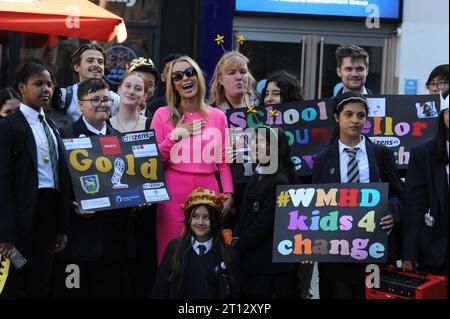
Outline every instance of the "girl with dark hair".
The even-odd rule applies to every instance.
[[[0,118],[4,117],[12,113],[19,107],[20,103],[20,97],[17,91],[10,87],[7,87],[0,90]]]
[[[18,71],[14,87],[20,94],[22,101],[18,111],[4,118],[0,123],[0,201],[2,205],[0,212],[0,255],[9,258],[14,249],[20,252],[27,261],[21,269],[11,268],[2,297],[11,298],[48,298],[54,253],[64,251],[67,241],[67,218],[70,204],[67,196],[70,180],[66,172],[61,139],[52,122],[47,119],[43,111],[50,103],[55,88],[55,78],[53,72],[46,66],[36,61],[25,63]]]
[[[262,100],[265,106],[297,101],[303,101],[303,98],[301,86],[298,80],[291,74],[283,70],[274,73],[268,77],[262,93]],[[313,298],[310,287],[313,274],[313,264],[307,263],[303,263],[299,265],[298,275],[299,289],[301,299]],[[303,184],[310,184],[311,180],[310,176],[304,176],[302,177],[298,177],[298,183]]]
[[[257,149],[256,158],[258,165],[246,188],[242,205],[238,215],[238,219],[233,233],[235,237],[233,242],[234,256],[239,267],[238,275],[242,297],[251,298],[294,298],[298,293],[296,289],[298,264],[290,263],[272,263],[272,254],[274,221],[276,201],[276,185],[296,184],[296,176],[290,153],[290,149],[285,132],[280,128],[263,126],[258,129],[256,140],[251,142],[252,151]]]
[[[271,105],[284,103],[288,102],[299,101],[303,101],[302,89],[298,80],[291,74],[285,71],[280,71],[273,74],[268,78],[263,90],[262,91],[262,100],[264,103],[264,105]]]
[[[433,70],[430,74],[428,79],[426,83],[426,87],[431,95],[442,93],[449,94],[449,64],[444,64],[436,67]]]
[[[223,202],[228,196],[223,194],[216,196],[214,192],[207,189],[198,188],[191,193],[182,207],[185,214],[183,236],[169,242],[160,265],[151,298],[156,299],[216,299],[231,298],[235,292],[234,285],[234,278],[231,266],[229,247],[225,243],[222,231],[222,220]]]
[[[446,100],[441,101],[441,111],[438,118],[437,133],[435,137],[416,146],[412,149],[406,179],[406,206],[403,218],[403,270],[412,271],[417,267],[419,271],[448,276],[449,270],[449,255],[448,246],[449,220],[448,216],[449,202],[448,192],[449,188],[449,104],[447,95]]]
[[[334,116],[336,123],[334,138],[328,146],[316,156],[314,160],[312,180],[314,184],[329,183],[370,183],[385,182],[389,183],[389,212],[376,225],[389,233],[392,237],[392,230],[400,221],[400,213],[402,206],[403,186],[396,168],[393,152],[385,146],[373,143],[361,133],[367,119],[368,107],[366,99],[358,93],[351,91],[338,96],[335,100]],[[321,299],[346,299],[364,299],[365,279],[365,270],[366,264],[356,263],[319,263],[319,291]]]

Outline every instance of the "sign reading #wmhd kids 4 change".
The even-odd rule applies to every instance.
[[[273,244],[273,262],[295,262],[304,261],[382,263],[387,261],[387,234],[379,224],[382,218],[387,214],[388,206],[388,183],[360,183],[340,184],[289,185],[277,186],[277,197]]]
[[[70,173],[75,196],[81,210],[85,211],[92,210],[97,211],[120,208],[133,207],[146,203],[153,203],[171,200],[166,188],[165,180],[156,142],[154,130],[126,133],[116,135],[83,137],[63,140],[66,158]]]

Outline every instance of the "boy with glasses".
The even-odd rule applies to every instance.
[[[432,96],[433,95],[442,93],[443,94],[448,94],[449,90],[449,64],[444,64],[436,67],[433,70],[430,74],[428,79],[426,83],[426,86]]]
[[[70,216],[69,235],[69,243],[65,252],[56,260],[54,278],[54,293],[56,298],[121,298],[125,297],[124,287],[126,287],[127,259],[134,256],[134,250],[133,231],[130,219],[130,208],[109,210],[98,213],[94,211],[81,211],[77,203],[73,200],[73,208]],[[106,122],[111,112],[111,99],[107,83],[101,79],[88,79],[80,84],[77,93],[78,106],[83,115],[72,125],[61,129],[61,137],[66,138],[73,138],[116,134],[115,130]],[[66,285],[66,279],[69,274],[66,271],[67,265],[76,264],[80,270],[80,289],[70,289]]]

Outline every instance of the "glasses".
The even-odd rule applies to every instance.
[[[197,72],[194,67],[189,67],[183,71],[179,71],[172,73],[171,77],[174,82],[178,82],[182,80],[185,74],[188,77],[186,78],[191,78],[197,75]]]
[[[436,89],[442,90],[446,87],[445,86],[449,84],[449,82],[442,81],[444,82],[431,82],[427,84],[426,85],[427,89],[438,88]]]
[[[79,100],[82,101],[90,101],[92,107],[97,108],[101,106],[102,104],[102,103],[106,106],[111,106],[112,102],[111,98],[108,97],[106,98],[101,99],[100,97],[95,97],[91,99]]]

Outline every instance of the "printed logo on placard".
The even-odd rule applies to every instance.
[[[114,198],[116,205],[120,207],[131,206],[137,206],[143,202],[141,197],[141,193],[140,191],[136,189],[131,189],[133,190],[128,190],[114,193]]]
[[[88,176],[84,176],[80,177],[80,180],[83,191],[87,193],[88,194],[93,194],[98,193],[100,186],[98,175],[90,175]]]
[[[158,155],[156,144],[147,144],[143,145],[136,145],[132,146],[132,150],[135,157],[136,158],[149,157],[153,157]]]
[[[92,144],[90,140],[90,138],[77,138],[75,139],[63,139],[64,146],[66,150],[83,149],[92,148]]]
[[[142,187],[144,190],[160,188],[164,187],[164,183],[162,182],[160,183],[146,183],[142,185]]]
[[[385,137],[381,136],[383,137],[369,137],[370,139],[373,143],[383,145],[387,147],[396,147],[400,145],[400,139],[396,137]]]
[[[106,136],[104,137],[100,137],[99,139],[103,154],[106,155],[110,155],[119,154],[121,153],[121,149],[118,137],[116,136]]]

